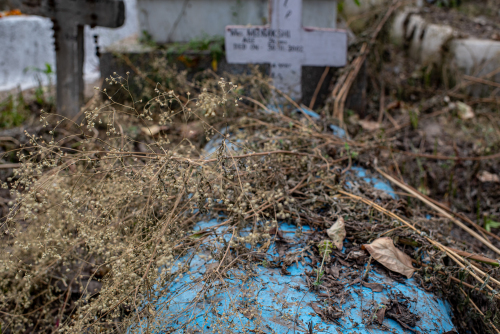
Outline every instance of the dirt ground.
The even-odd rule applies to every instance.
[[[432,23],[448,25],[460,32],[460,38],[474,37],[484,39],[500,40],[500,29],[498,9],[498,5],[492,2],[488,4],[487,1],[465,1],[462,5],[457,8],[450,8],[433,6],[429,7],[424,7],[420,12],[425,19]]]

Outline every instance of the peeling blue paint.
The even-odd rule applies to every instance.
[[[370,289],[359,285],[347,286],[353,279],[344,279],[345,289],[347,297],[344,303],[337,305],[345,314],[335,323],[323,322],[313,309],[310,303],[320,301],[316,292],[308,291],[304,278],[304,271],[313,269],[307,262],[294,264],[287,268],[289,274],[285,275],[277,268],[265,268],[265,262],[252,266],[253,278],[245,280],[251,270],[232,270],[200,299],[199,293],[204,287],[207,269],[214,260],[201,259],[199,255],[194,255],[189,262],[192,275],[183,277],[178,281],[168,287],[164,297],[160,298],[155,306],[156,318],[152,333],[210,333],[219,330],[223,333],[248,332],[260,330],[264,333],[307,333],[307,328],[310,321],[314,326],[314,333],[409,333],[395,321],[386,317],[383,323],[385,328],[375,325],[366,326],[368,318],[374,314],[378,305],[387,303],[391,294],[400,293],[412,299],[410,310],[421,317],[414,329],[420,333],[439,334],[452,330],[451,311],[448,304],[434,295],[420,288],[414,279],[407,279],[403,284],[395,281],[385,275],[372,269],[368,281],[382,284],[385,289],[381,292],[374,292]],[[299,242],[287,252],[294,252],[305,245],[304,237],[295,236],[295,225],[281,223],[280,228],[286,238]],[[204,230],[219,224],[218,219],[207,222],[198,222],[196,230]],[[266,258],[271,264],[273,256],[278,256],[274,243],[267,252]],[[228,242],[231,238],[231,233],[220,227],[215,230]],[[213,237],[206,241],[221,246]],[[361,275],[365,267],[359,267],[356,275]],[[141,333],[140,326],[131,331]],[[182,260],[187,260],[191,254],[186,254]],[[304,226],[303,231],[309,231],[310,227]],[[196,304],[191,303],[198,299]]]
[[[380,190],[388,194],[393,198],[398,200],[398,196],[395,193],[393,189],[389,184],[387,181],[383,181],[377,178],[369,177],[367,177],[366,169],[365,169],[361,167],[352,167],[351,170],[355,174],[356,178],[361,178],[366,182],[371,184],[375,189]],[[352,186],[352,183],[349,181],[345,183],[350,187]]]

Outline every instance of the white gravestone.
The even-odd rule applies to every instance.
[[[227,62],[236,64],[257,63],[269,63],[271,67],[271,74],[275,87],[295,98],[301,98],[301,78],[302,66],[323,66],[340,67],[345,65],[347,61],[347,33],[341,30],[322,28],[303,27],[301,22],[302,14],[302,0],[269,0],[269,16],[270,24],[265,26],[227,26],[225,33],[225,42]]]
[[[125,18],[124,2],[120,0],[11,0],[14,6],[21,9],[23,13],[47,17],[52,20],[55,40],[57,87],[57,105],[58,113],[67,117],[72,118],[79,113],[83,98],[83,91],[84,87],[83,79],[84,43],[84,25],[108,27],[115,28],[123,25]]]

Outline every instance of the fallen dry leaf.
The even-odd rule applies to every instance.
[[[321,309],[316,303],[312,302],[311,301],[310,305],[313,309],[320,317],[324,317],[324,315]]]
[[[392,239],[388,237],[383,237],[375,240],[370,244],[363,245],[366,250],[371,254],[373,258],[390,270],[397,272],[404,275],[408,278],[411,278],[415,270],[412,266],[412,262],[410,257],[395,247]]]
[[[358,122],[364,130],[370,131],[374,131],[379,129],[380,128],[380,124],[378,122],[365,120],[361,120]]]
[[[366,253],[362,251],[352,251],[347,255],[346,260],[349,259],[356,260],[365,256],[366,256]]]
[[[486,171],[481,171],[477,176],[480,181],[484,183],[485,182],[494,182],[498,183],[500,182],[500,178],[497,174],[493,174]]]
[[[362,280],[362,285],[365,287],[369,288],[373,291],[376,292],[382,292],[383,290],[383,285],[379,283],[367,283],[363,281]]]
[[[336,266],[333,266],[331,269],[331,275],[335,278],[339,278],[340,272],[340,268]]]
[[[385,315],[386,307],[385,305],[381,305],[383,306],[379,308],[376,313],[377,321],[378,321],[380,325],[382,325]]]
[[[474,118],[475,115],[471,107],[468,105],[462,102],[458,101],[457,103],[456,101],[457,112],[458,110],[458,116],[463,120]]]
[[[346,234],[344,220],[341,216],[337,220],[327,231],[328,236],[332,239],[333,243],[337,248],[337,249],[342,250],[343,246],[343,242],[346,236]]]
[[[269,230],[268,231],[267,233],[272,236],[276,235],[279,239],[283,239],[283,235],[282,231],[276,229],[278,228],[274,227]]]

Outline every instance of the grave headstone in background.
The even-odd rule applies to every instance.
[[[226,56],[228,63],[242,64],[247,63],[271,63],[271,76],[276,87],[294,98],[300,98],[302,94],[301,84],[302,66],[323,66],[340,67],[345,65],[347,60],[347,33],[342,30],[306,27],[302,27],[302,0],[269,0],[269,16],[270,24],[265,26],[226,26],[225,39]]]
[[[151,47],[151,43],[141,43],[139,39],[120,41],[103,49],[100,61],[102,78],[108,77],[115,72],[122,75],[129,71],[132,77],[139,78],[138,71],[148,75],[153,81],[157,80],[151,65],[155,59],[167,58],[169,66],[175,66],[178,71],[187,70],[189,81],[199,72],[213,67],[212,57],[209,51],[192,50],[181,54],[168,51],[172,45],[163,43],[189,43],[195,39],[214,36],[223,36],[227,25],[263,25],[269,22],[269,1],[263,0],[137,0],[137,4],[142,40],[156,43],[160,48]],[[328,30],[336,28],[337,16],[337,0],[303,0],[302,16],[300,20],[304,26],[308,25]],[[302,66],[302,103],[309,105],[317,85],[325,71],[325,67],[317,66]],[[227,73],[236,74],[252,74],[253,65],[245,64],[228,64],[224,56],[218,62],[215,71],[219,76],[227,76]],[[328,95],[328,90],[336,70],[332,67],[325,78],[317,96],[315,106],[321,104]],[[140,83],[144,81],[142,77],[133,87],[135,96],[140,95],[143,88]],[[260,65],[262,72],[269,73],[269,63]],[[181,60],[185,56],[193,60],[192,64],[187,64]],[[114,96],[119,99],[121,94]],[[123,99],[127,98],[125,93]]]
[[[67,117],[71,118],[78,114],[82,103],[84,86],[83,79],[84,39],[84,25],[107,27],[113,28],[120,27],[125,21],[125,9],[123,1],[107,0],[14,0],[10,1],[25,14],[42,16],[50,18],[53,22],[55,41],[57,76],[57,105],[58,113]]]
[[[217,35],[222,36],[227,25],[263,25],[269,23],[268,10],[268,0],[147,0],[137,0],[138,13],[141,32],[145,32],[157,43],[188,42],[194,38],[199,38],[204,35],[211,36]],[[336,28],[337,16],[337,0],[304,0],[303,14],[302,18],[304,25],[327,28]],[[168,11],[168,15],[164,14]]]

